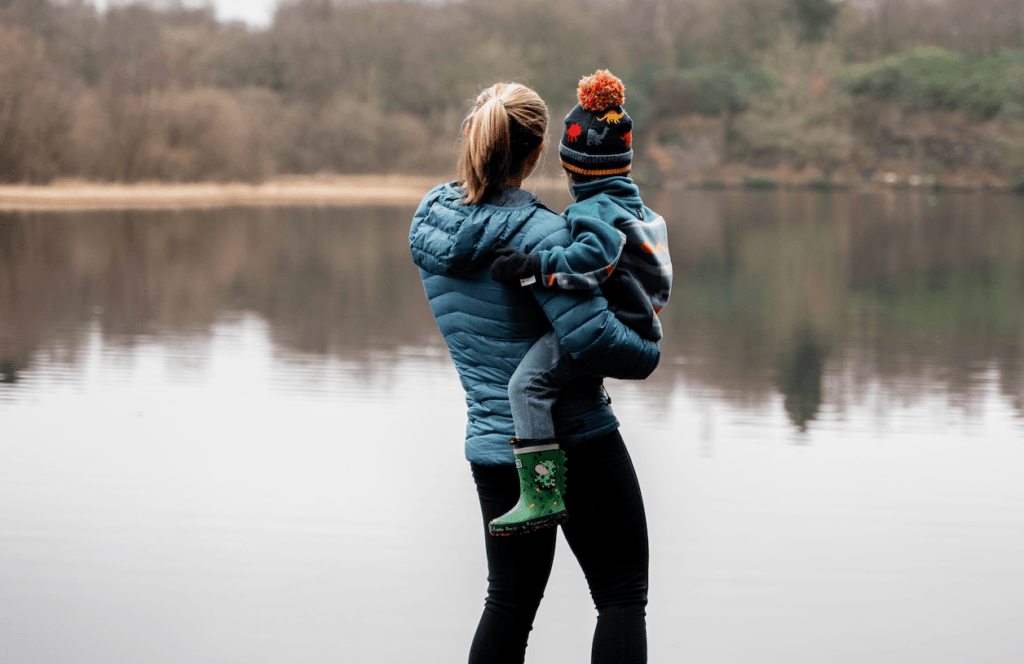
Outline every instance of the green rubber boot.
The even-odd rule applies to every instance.
[[[565,485],[565,454],[554,439],[524,440],[512,439],[520,481],[520,497],[518,502],[509,512],[491,521],[487,527],[491,535],[506,535],[529,532],[537,529],[556,525],[568,517],[564,503]]]

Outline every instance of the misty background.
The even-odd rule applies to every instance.
[[[914,184],[1013,186],[1024,166],[1024,8],[1017,0],[683,0],[553,0],[434,2],[295,0],[276,4],[145,2],[95,4],[81,0],[0,0],[0,182],[46,182],[68,177],[102,181],[256,181],[279,174],[342,173],[426,173],[448,176],[453,168],[458,126],[479,89],[498,80],[518,80],[535,88],[552,108],[552,139],[564,114],[575,104],[575,82],[598,68],[609,68],[626,82],[626,107],[637,124],[637,177],[643,182],[732,180],[760,176],[810,183],[848,183],[881,178]]]

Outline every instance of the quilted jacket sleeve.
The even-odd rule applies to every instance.
[[[625,235],[610,224],[599,219],[577,214],[571,220],[572,243],[565,247],[557,247],[539,252],[541,260],[540,270],[542,286],[570,290],[589,290],[598,287],[611,274],[619,260],[626,241]]]
[[[645,379],[654,371],[660,359],[660,348],[658,343],[643,338],[615,317],[599,290],[571,291],[533,287],[533,293],[551,324],[563,348],[595,374],[618,379]],[[559,224],[544,225],[545,233],[539,237],[527,237],[523,250],[533,254],[559,246],[564,246],[571,237],[563,219]]]

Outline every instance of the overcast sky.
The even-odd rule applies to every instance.
[[[269,25],[277,0],[210,0],[216,9],[217,16],[220,21],[241,20],[255,26],[265,27]],[[95,4],[102,10],[108,5],[108,0],[94,0]],[[201,0],[185,0],[186,4],[203,5],[208,3]]]

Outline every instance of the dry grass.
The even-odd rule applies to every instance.
[[[442,177],[397,175],[332,175],[280,177],[258,184],[234,183],[209,183],[175,184],[162,183],[112,184],[65,180],[48,185],[0,185],[0,210],[69,210],[200,208],[239,206],[323,205],[342,206],[365,205],[415,205],[428,190],[446,178]],[[531,178],[525,186],[530,189],[542,190],[564,186],[564,181],[556,178]]]

